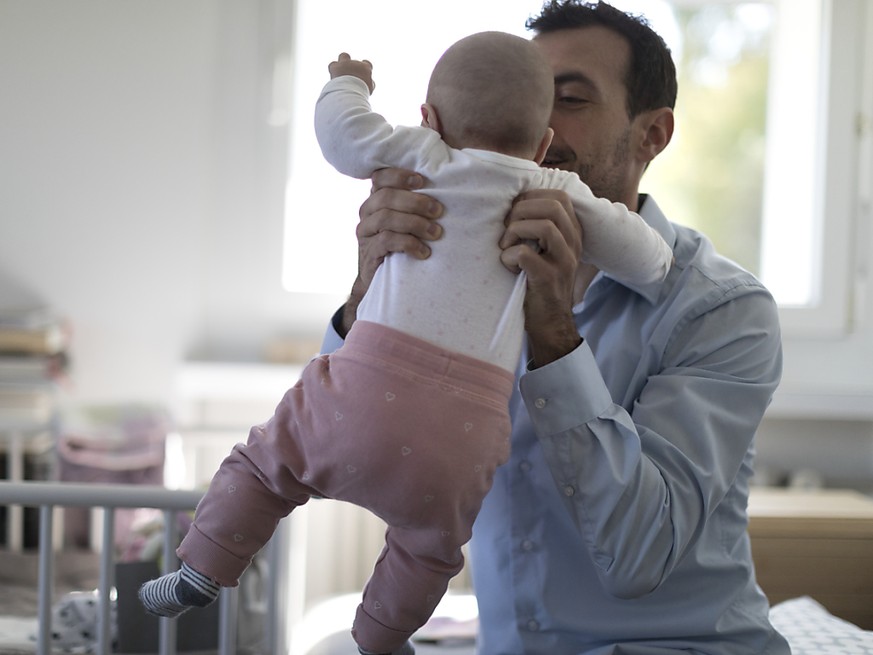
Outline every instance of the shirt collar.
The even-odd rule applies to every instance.
[[[660,234],[672,250],[675,250],[676,240],[676,233],[674,227],[665,216],[653,198],[647,194],[639,194],[638,212],[642,219]],[[619,281],[600,271],[592,282],[592,287],[603,277],[607,277],[614,282],[621,284],[642,296],[652,304],[658,299],[663,281],[641,284]]]

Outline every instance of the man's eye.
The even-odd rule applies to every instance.
[[[581,97],[575,96],[559,96],[556,101],[563,105],[577,106],[587,104],[587,99]]]

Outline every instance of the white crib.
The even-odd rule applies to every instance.
[[[111,591],[114,585],[114,510],[120,508],[152,508],[164,511],[163,573],[174,570],[179,565],[174,551],[179,537],[175,519],[177,513],[194,510],[202,495],[199,491],[170,490],[162,487],[81,483],[27,482],[0,482],[0,505],[39,508],[39,536],[38,613],[36,651],[37,655],[51,655],[51,617],[53,590],[53,567],[56,540],[54,534],[57,522],[54,518],[58,507],[90,507],[103,509],[102,543],[99,548],[100,559],[98,595],[99,599],[97,655],[111,655],[110,616]],[[289,538],[288,521],[283,521],[266,549],[270,574],[267,578],[267,603],[265,653],[283,655],[288,652],[285,624],[286,604],[282,582],[285,578]],[[238,588],[225,588],[220,595],[218,650],[221,655],[234,655],[236,651]],[[176,655],[176,620],[161,618],[159,631],[159,655]]]

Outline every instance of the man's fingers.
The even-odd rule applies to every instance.
[[[436,239],[441,236],[442,228],[434,219],[442,215],[442,205],[423,194],[414,193],[400,189],[383,188],[374,192],[361,206],[358,238],[366,237],[382,231],[392,231],[407,232],[421,239]]]
[[[431,253],[431,249],[418,238],[409,234],[404,234],[395,232],[385,231],[368,238],[371,243],[369,245],[372,249],[371,253],[377,256],[380,260],[389,254],[394,253],[402,252],[418,259],[427,259]]]
[[[543,191],[540,197],[532,197],[535,192],[530,192],[521,200],[515,203],[506,219],[507,229],[499,243],[502,248],[508,247],[517,241],[527,239],[537,241],[540,251],[555,250],[559,248],[569,248],[576,259],[581,258],[582,246],[581,228],[573,210],[565,194]]]
[[[426,182],[422,176],[409,170],[386,168],[373,174],[373,189],[359,210],[359,221],[356,231],[359,247],[359,279],[361,292],[365,292],[376,270],[386,256],[392,253],[405,253],[418,259],[426,259],[432,254],[428,242],[440,238],[443,228],[434,220],[442,216],[443,205],[423,193],[417,193],[415,189],[422,188]]]
[[[523,244],[509,247],[501,251],[500,258],[502,265],[513,273],[519,273],[522,269],[520,262],[523,250],[528,247]]]
[[[437,222],[423,217],[417,214],[393,209],[382,208],[363,216],[356,229],[358,240],[369,238],[381,233],[392,233],[407,234],[417,239],[426,240],[436,240],[442,235],[442,228]]]
[[[375,171],[371,177],[372,185],[372,190],[376,191],[382,188],[389,188],[413,190],[419,189],[424,186],[424,180],[421,175],[413,171],[397,168],[383,168]]]
[[[506,228],[499,243],[503,253],[500,261],[511,271],[525,270],[531,280],[547,280],[570,275],[574,271],[582,251],[581,229],[566,194],[552,190],[532,191],[522,196],[514,203],[506,220]]]
[[[532,219],[513,222],[507,228],[503,235],[499,244],[501,248],[508,248],[518,244],[527,246],[534,252],[546,253],[555,251],[557,249],[566,247],[566,242],[557,226],[552,221],[541,219]]]

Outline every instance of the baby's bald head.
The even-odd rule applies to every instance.
[[[482,32],[464,38],[452,45],[442,56],[435,67],[428,86],[427,103],[437,112],[441,136],[451,146],[457,148],[467,147],[491,150],[532,159],[547,130],[553,104],[554,86],[552,70],[533,43],[520,37],[500,32]]]

